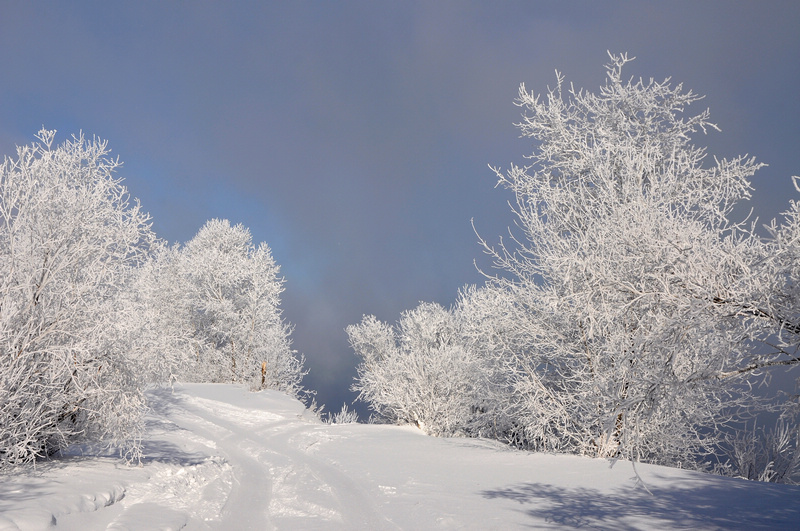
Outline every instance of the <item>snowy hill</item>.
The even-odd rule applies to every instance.
[[[800,518],[800,487],[764,484],[645,465],[636,466],[650,493],[637,483],[632,465],[570,456],[555,456],[514,451],[490,441],[430,438],[411,428],[379,425],[328,425],[320,423],[299,402],[275,392],[252,393],[232,385],[204,384],[153,391],[145,445],[146,459],[141,467],[128,467],[111,457],[74,456],[40,464],[34,472],[0,477],[0,529],[165,529],[341,529],[346,530],[429,529],[796,529]]]

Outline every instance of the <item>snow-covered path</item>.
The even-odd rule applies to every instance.
[[[259,408],[252,409],[231,405],[242,401],[241,390],[231,386],[219,387],[194,387],[194,396],[168,397],[169,391],[160,391],[159,403],[165,405],[164,415],[182,429],[216,441],[216,450],[233,469],[233,481],[228,500],[221,512],[220,529],[268,529],[272,528],[295,529],[328,529],[337,524],[346,529],[397,529],[380,515],[373,505],[373,501],[356,482],[330,464],[311,455],[306,446],[316,442],[314,432],[325,427],[310,419],[300,404],[279,395],[260,401]],[[212,391],[213,398],[206,397],[203,391]]]
[[[111,457],[83,457],[79,455],[42,464],[35,472],[0,477],[0,529],[58,529],[77,530],[110,529],[331,530],[524,529],[796,529],[800,518],[800,488],[755,483],[646,465],[636,466],[653,496],[637,484],[630,464],[588,459],[517,452],[487,440],[430,438],[409,427],[370,425],[322,425],[295,400],[275,392],[252,393],[232,385],[186,385],[152,391],[145,450],[147,456],[142,467],[128,467]]]

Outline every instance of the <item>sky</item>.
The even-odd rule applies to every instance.
[[[334,411],[356,396],[349,391],[358,361],[349,346],[344,328],[369,314],[392,323],[423,300],[451,305],[462,285],[482,283],[493,267],[478,245],[478,234],[494,243],[514,224],[507,191],[497,187],[491,168],[524,163],[534,146],[514,128],[523,110],[514,104],[521,83],[538,94],[554,85],[556,69],[577,87],[595,90],[604,83],[607,49],[637,57],[625,68],[628,76],[671,80],[706,97],[694,112],[708,108],[722,132],[694,139],[719,158],[748,154],[769,165],[753,177],[753,200],[742,208],[766,223],[788,208],[790,199],[800,199],[789,178],[800,173],[800,1],[491,1],[375,1],[217,2],[208,1],[50,2],[0,1],[0,154],[11,155],[43,126],[58,130],[57,142],[79,132],[103,138],[124,164],[118,176],[151,215],[155,232],[168,242],[188,242],[208,219],[221,218],[248,226],[256,242],[268,243],[286,281],[282,304],[285,319],[294,325],[293,345],[307,360],[306,386],[317,391],[317,402]]]

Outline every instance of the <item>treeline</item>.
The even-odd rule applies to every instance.
[[[30,462],[76,443],[102,441],[119,447],[130,459],[139,456],[145,386],[175,381],[242,382],[257,388],[277,388],[295,395],[300,394],[304,360],[290,349],[290,327],[282,319],[279,304],[284,282],[266,244],[254,245],[248,229],[219,220],[209,221],[188,244],[169,246],[153,233],[148,217],[115,175],[120,162],[110,157],[106,141],[79,136],[54,147],[55,131],[41,130],[34,144],[18,148],[16,158],[6,158],[0,170],[0,468]]]
[[[596,93],[572,88],[559,73],[555,88],[540,96],[521,87],[517,104],[525,110],[518,129],[535,143],[527,164],[496,172],[500,184],[515,193],[513,242],[482,245],[501,271],[483,286],[464,288],[452,309],[426,303],[404,313],[394,327],[369,316],[348,328],[351,345],[361,360],[354,389],[384,421],[416,424],[429,434],[491,437],[528,449],[624,459],[715,471],[767,481],[797,482],[800,463],[797,392],[779,393],[768,401],[757,388],[775,371],[800,364],[800,206],[795,200],[782,219],[766,226],[767,236],[758,235],[755,221],[733,221],[733,209],[751,196],[750,178],[762,165],[751,158],[708,159],[705,149],[694,144],[697,133],[716,128],[706,110],[693,116],[686,111],[702,97],[666,82],[623,79],[622,69],[629,58],[611,55],[606,84]],[[766,410],[779,417],[775,430],[756,429],[750,420]]]

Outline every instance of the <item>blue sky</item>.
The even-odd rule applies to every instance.
[[[105,138],[124,163],[121,173],[130,191],[152,215],[157,234],[171,242],[190,240],[207,219],[220,217],[249,226],[256,240],[269,243],[286,279],[285,317],[296,326],[293,345],[309,359],[307,383],[332,410],[354,397],[348,391],[356,363],[343,329],[369,313],[391,322],[422,300],[450,304],[463,284],[482,282],[473,261],[488,269],[469,220],[492,242],[513,223],[506,192],[497,188],[489,167],[521,163],[533,147],[512,126],[522,111],[513,104],[520,83],[539,93],[554,83],[556,68],[577,86],[593,90],[603,83],[607,49],[637,56],[626,72],[631,75],[673,80],[707,97],[703,102],[723,131],[696,140],[720,158],[747,153],[770,165],[755,176],[752,207],[763,222],[777,216],[797,194],[789,177],[800,173],[800,1],[745,1],[613,2],[565,1],[421,2],[161,2],[0,2],[0,150],[11,155],[15,144],[28,144],[41,125],[59,130],[59,141],[79,131]]]

